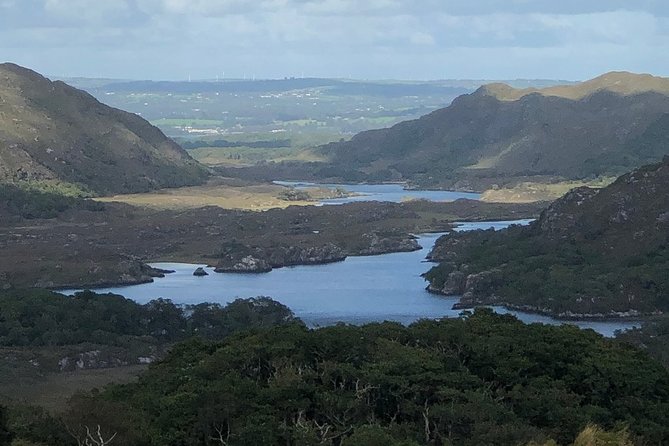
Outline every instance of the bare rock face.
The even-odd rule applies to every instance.
[[[580,187],[572,190],[560,199],[551,204],[542,214],[539,219],[537,224],[540,231],[550,235],[569,235],[579,222],[580,216],[579,208],[587,204],[598,194],[599,190],[586,187]]]
[[[460,271],[454,271],[449,274],[440,292],[445,295],[461,295],[465,293],[467,289],[468,280],[468,276],[464,272]]]
[[[331,243],[320,246],[305,247],[291,246],[281,246],[274,249],[268,254],[269,262],[276,267],[283,266],[300,265],[319,264],[330,263],[344,260],[347,256],[342,249]]]
[[[447,261],[451,261],[458,258],[462,252],[465,252],[473,246],[477,241],[469,238],[459,237],[451,237],[450,235],[446,235],[439,238],[430,252],[427,257],[427,260],[435,262]]]
[[[465,289],[460,302],[454,305],[453,309],[469,308],[478,305],[493,305],[499,301],[499,297],[496,293],[502,283],[503,278],[501,270],[493,269],[494,270],[483,271],[479,273],[467,275]]]

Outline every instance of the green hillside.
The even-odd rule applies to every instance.
[[[581,179],[604,175],[618,175],[642,165],[657,161],[669,152],[666,142],[669,137],[669,128],[665,125],[669,111],[669,79],[626,73],[610,73],[594,80],[575,85],[548,88],[540,90],[517,90],[505,85],[496,84],[482,87],[472,94],[460,96],[448,107],[435,111],[416,120],[403,122],[387,129],[369,131],[358,134],[349,141],[328,144],[318,149],[335,167],[343,171],[361,172],[373,179],[406,179],[422,185],[482,189],[494,184],[508,184],[520,178],[548,178]]]
[[[147,191],[152,189],[197,184],[206,178],[207,172],[182,149],[159,130],[137,115],[105,106],[88,94],[58,81],[53,82],[30,70],[11,64],[0,64],[0,182],[56,180],[74,184],[98,194]]]
[[[669,308],[669,157],[662,162],[643,167],[621,177],[604,189],[577,188],[554,203],[529,227],[515,227],[501,232],[485,231],[449,235],[439,239],[431,255],[432,260],[443,262],[427,274],[431,289],[438,293],[463,295],[462,306],[474,306],[480,304],[500,304],[569,317],[588,317],[631,316],[665,313]]]

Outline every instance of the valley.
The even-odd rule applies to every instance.
[[[0,383],[0,445],[4,426],[31,446],[80,444],[95,424],[125,445],[202,444],[375,444],[494,444],[503,431],[502,444],[566,444],[591,432],[657,445],[667,437],[667,384],[667,223],[669,79],[614,71],[585,82],[517,81],[511,85],[473,81],[400,82],[305,79],[174,82],[76,80],[88,93],[10,63],[0,65]]]

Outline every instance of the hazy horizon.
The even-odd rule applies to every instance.
[[[345,0],[127,0],[0,0],[0,60],[11,61],[51,76],[145,80],[175,80],[231,78],[281,79],[288,77],[417,80],[474,79],[541,79],[584,80],[609,71],[628,71],[669,76],[669,60],[660,56],[669,43],[669,5],[659,0],[609,0],[577,1],[519,0],[447,1],[369,0],[363,3]]]
[[[76,76],[63,76],[52,73],[39,73],[42,75],[53,80],[90,80],[120,82],[189,82],[196,83],[201,82],[262,81],[276,81],[300,79],[314,79],[357,82],[388,83],[428,83],[451,82],[470,82],[477,83],[484,82],[513,81],[524,82],[522,81],[551,82],[580,82],[590,79],[527,78],[510,78],[506,79],[482,78],[405,79],[399,78],[351,78],[327,76],[309,77],[305,76],[304,78],[295,76],[252,78],[234,77],[218,78],[194,78],[172,79],[131,77],[121,78]],[[0,63],[11,63],[18,64],[15,61],[0,61]],[[635,73],[638,74],[655,74],[651,73]],[[27,65],[23,67],[33,69]]]

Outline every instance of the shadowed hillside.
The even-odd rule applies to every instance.
[[[96,193],[114,193],[146,191],[157,188],[199,184],[206,178],[206,171],[175,143],[139,116],[105,106],[88,94],[58,81],[53,82],[30,70],[11,64],[1,64],[0,69],[0,182],[55,180],[77,184]]]
[[[403,122],[390,128],[359,133],[349,141],[329,144],[320,148],[336,167],[364,173],[372,178],[407,179],[422,185],[482,189],[492,184],[506,184],[523,177],[581,179],[602,175],[619,175],[641,165],[657,161],[668,152],[666,122],[669,111],[669,79],[625,73],[611,73],[581,84],[536,90],[518,90],[499,84],[484,86],[472,94],[460,96],[449,107],[438,110],[416,120]]]
[[[669,157],[662,162],[641,168],[621,177],[609,186],[599,190],[584,188],[575,189],[546,209],[537,221],[527,228],[514,227],[501,232],[483,231],[450,235],[439,238],[430,259],[443,262],[427,274],[431,290],[445,294],[463,294],[462,305],[501,304],[571,317],[634,316],[640,314],[662,313],[669,311],[669,230]]]

